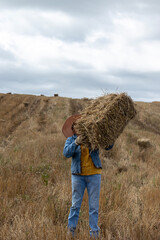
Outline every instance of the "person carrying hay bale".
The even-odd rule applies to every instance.
[[[99,202],[101,179],[101,175],[102,167],[101,162],[99,156],[99,152],[98,148],[94,150],[90,148],[86,147],[82,144],[82,136],[77,134],[76,127],[76,122],[81,118],[81,114],[77,115],[74,115],[68,118],[65,122],[63,126],[62,131],[64,135],[67,139],[64,148],[63,153],[66,158],[72,157],[71,171],[72,175],[72,204],[69,215],[68,220],[68,231],[71,236],[74,237],[77,224],[78,223],[79,213],[83,197],[85,188],[87,188],[89,203],[89,224],[91,229],[90,232],[90,236],[94,238],[98,238],[100,229],[98,225]],[[109,145],[111,146],[107,146],[106,150],[110,150],[113,146],[113,144]]]

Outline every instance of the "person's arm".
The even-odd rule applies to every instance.
[[[75,140],[74,142],[73,140],[70,136],[69,139],[68,137],[65,143],[65,145],[63,151],[63,155],[68,158],[72,157],[75,153],[78,147],[79,146],[75,144]]]

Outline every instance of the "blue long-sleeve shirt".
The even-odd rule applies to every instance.
[[[66,140],[63,152],[64,156],[68,158],[72,157],[71,170],[72,174],[81,174],[81,150],[80,145],[76,145],[75,142],[76,137],[77,139],[77,135],[73,135]],[[101,159],[100,161],[99,154],[99,150],[97,149],[95,150],[90,151],[90,155],[94,165],[95,165],[96,168],[102,168]],[[105,149],[108,150],[112,149],[113,145],[112,145]]]

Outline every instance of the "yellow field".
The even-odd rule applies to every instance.
[[[65,139],[61,132],[62,125],[68,116],[77,112],[86,106],[89,101],[88,99],[73,99],[58,97],[52,97],[25,95],[7,94],[0,94],[0,240],[49,240],[60,239],[64,240],[70,238],[66,235],[67,229],[67,220],[71,203],[71,174],[70,169],[71,159],[67,159],[62,155]],[[130,122],[121,136],[116,141],[113,149],[109,152],[101,152],[101,159],[103,164],[101,193],[100,200],[99,223],[101,230],[101,239],[112,240],[160,240],[160,102],[147,103],[137,102],[136,106],[138,113],[135,119]],[[88,210],[88,206],[87,193],[85,192],[80,214],[77,232],[77,239],[89,239]],[[137,140],[141,138],[148,138],[152,146],[146,150],[140,151]]]

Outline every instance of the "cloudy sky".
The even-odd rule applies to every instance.
[[[5,93],[9,92],[53,96],[54,92],[64,97],[80,98],[85,97],[98,97],[104,93],[117,92],[127,92],[135,101],[160,101],[160,12],[160,0],[154,0],[75,0],[0,0],[0,92]]]

